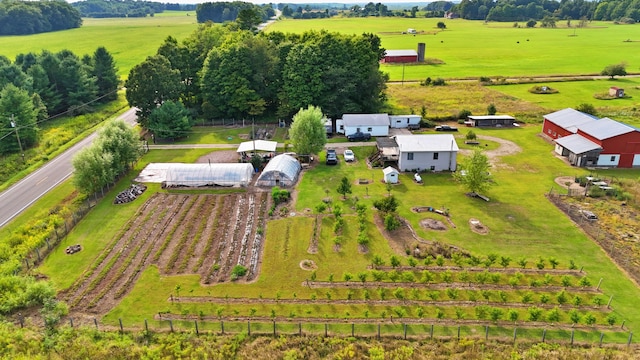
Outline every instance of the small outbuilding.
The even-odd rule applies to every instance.
[[[418,62],[418,54],[416,50],[386,50],[384,58],[380,61],[383,63],[413,63]]]
[[[374,137],[379,136],[389,136],[389,115],[385,113],[381,114],[343,114],[342,119],[338,119],[336,123],[337,125],[337,132],[346,135],[346,136],[351,135],[357,132],[367,133]]]
[[[283,154],[273,157],[265,167],[261,174],[258,178],[256,184],[257,186],[270,187],[278,186],[281,187],[292,187],[296,182],[301,169],[301,165],[298,160],[291,156]]]
[[[250,184],[253,174],[253,168],[251,164],[245,163],[199,163],[195,164],[175,163],[167,164],[165,178],[162,183],[164,187],[193,187],[214,186],[243,187]]]
[[[624,89],[617,87],[610,87],[609,91],[609,95],[616,98],[622,98],[625,96]]]
[[[423,118],[419,115],[389,115],[389,122],[391,128],[398,128],[419,129],[420,127],[420,123]]]
[[[399,180],[399,171],[394,168],[390,166],[383,169],[384,182],[390,184],[397,184]]]
[[[507,115],[489,115],[477,116],[469,115],[466,124],[471,126],[478,127],[513,127],[516,119],[514,117]]]

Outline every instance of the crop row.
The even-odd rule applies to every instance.
[[[165,238],[163,243],[160,247],[156,252],[153,258],[153,261],[156,262],[158,261],[163,253],[171,242],[175,233],[181,226],[183,221],[187,215],[189,211],[181,211],[178,219],[174,223],[171,229]],[[196,199],[194,198],[190,198],[189,209]],[[187,200],[186,196],[184,199]]]
[[[222,196],[220,201],[217,201],[218,197],[216,195],[216,202],[215,215],[213,219],[212,229],[210,235],[207,240],[205,247],[192,271],[197,272],[203,265],[205,260],[209,255],[213,247],[222,214],[228,196]]]
[[[261,193],[260,200],[260,206],[258,216],[258,222],[256,232],[255,230],[253,245],[251,249],[251,254],[249,268],[249,272],[246,279],[253,279],[257,274],[258,259],[260,255],[262,247],[262,238],[264,233],[265,221],[264,214],[266,213],[267,205],[267,197],[265,193]]]
[[[181,234],[178,242],[174,248],[164,270],[167,274],[173,269],[182,249],[187,241],[189,240],[193,227],[193,223],[197,221],[200,217],[195,215],[201,213],[200,211],[204,203],[201,196],[192,197],[188,207],[182,213],[186,215],[187,214],[188,223],[181,222],[179,225],[181,229]]]
[[[193,239],[190,244],[182,261],[179,267],[179,272],[184,272],[188,266],[189,262],[194,256],[195,250],[198,244],[201,240],[203,234],[209,223],[207,214],[211,213],[215,207],[217,202],[217,196],[206,196],[205,204],[199,214],[205,214],[205,216],[198,216],[198,218],[202,219],[195,234]]]

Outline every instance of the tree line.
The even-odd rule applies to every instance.
[[[147,1],[137,1],[129,0],[117,1],[95,0],[86,0],[75,2],[71,5],[80,12],[83,17],[98,18],[136,17],[141,17],[152,16],[157,13],[161,13],[166,9],[169,4],[165,4],[157,2]]]
[[[352,35],[312,31],[301,34],[288,34],[276,32],[254,34],[250,31],[238,29],[237,24],[233,26],[215,26],[205,23],[181,43],[169,36],[155,54],[131,69],[125,85],[129,104],[138,108],[139,123],[145,128],[153,131],[167,129],[152,114],[169,109],[183,114],[186,108],[191,115],[211,119],[280,118],[288,119],[300,109],[311,105],[320,106],[326,115],[333,118],[341,117],[343,113],[378,112],[385,99],[385,83],[388,77],[379,70],[379,60],[383,57],[384,51],[377,36],[372,34]],[[184,117],[179,115],[181,122],[184,128]],[[168,119],[165,115],[157,118]]]
[[[64,113],[74,115],[93,111],[90,104],[95,102],[102,103],[116,99],[119,80],[113,57],[104,47],[100,47],[91,55],[85,55],[81,58],[67,49],[56,53],[45,51],[39,54],[31,53],[18,55],[13,63],[6,57],[0,55],[0,141],[0,154],[13,153],[32,146],[38,141],[38,124],[48,119],[50,115],[58,115]]]
[[[202,23],[209,21],[216,23],[221,23],[235,21],[243,10],[250,10],[257,15],[261,22],[268,20],[271,17],[275,16],[275,11],[271,5],[257,5],[247,2],[235,1],[233,2],[210,2],[198,4],[196,10],[197,22]]]
[[[505,21],[516,21],[539,20],[546,18],[551,18],[563,20],[575,20],[579,19],[596,20],[612,20],[630,23],[640,22],[640,2],[636,0],[615,0],[596,2],[581,0],[554,1],[548,0],[533,0],[529,1],[507,0],[495,2],[491,0],[463,0],[458,4],[453,5],[451,11],[462,18],[472,20]]]
[[[0,35],[24,35],[63,30],[80,27],[82,24],[81,14],[69,4],[63,1],[0,1]]]

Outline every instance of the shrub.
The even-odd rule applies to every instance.
[[[382,199],[374,201],[373,206],[380,211],[387,213],[395,212],[397,209],[399,205],[399,203],[396,198],[392,195]]]
[[[470,110],[464,109],[458,113],[458,119],[462,119],[466,120],[468,116],[472,115],[472,112]]]
[[[241,265],[236,265],[232,270],[231,274],[231,278],[232,280],[236,280],[240,277],[244,276],[247,272],[247,268]]]
[[[446,84],[445,80],[442,78],[436,78],[436,79],[432,81],[431,85],[434,86],[445,86]]]
[[[469,130],[465,136],[465,139],[468,140],[475,140],[477,139],[477,135],[471,130]]]
[[[536,26],[537,23],[538,22],[532,19],[528,21],[527,20],[526,27],[528,28],[532,28]]]
[[[280,187],[273,187],[272,190],[272,197],[275,203],[278,204],[288,201],[290,198],[290,193],[288,190],[279,188]]]
[[[384,225],[386,230],[391,231],[398,229],[401,225],[400,221],[398,219],[394,214],[390,213],[385,216],[384,221]]]

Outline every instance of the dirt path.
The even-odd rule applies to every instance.
[[[496,142],[500,144],[497,149],[489,150],[484,152],[487,156],[492,166],[497,167],[504,166],[499,163],[499,158],[503,156],[514,155],[522,152],[522,148],[518,146],[518,145],[511,141],[496,137],[484,135],[478,135],[479,139],[491,141]],[[472,153],[472,150],[462,149],[461,148],[460,153],[464,155],[468,155]]]

